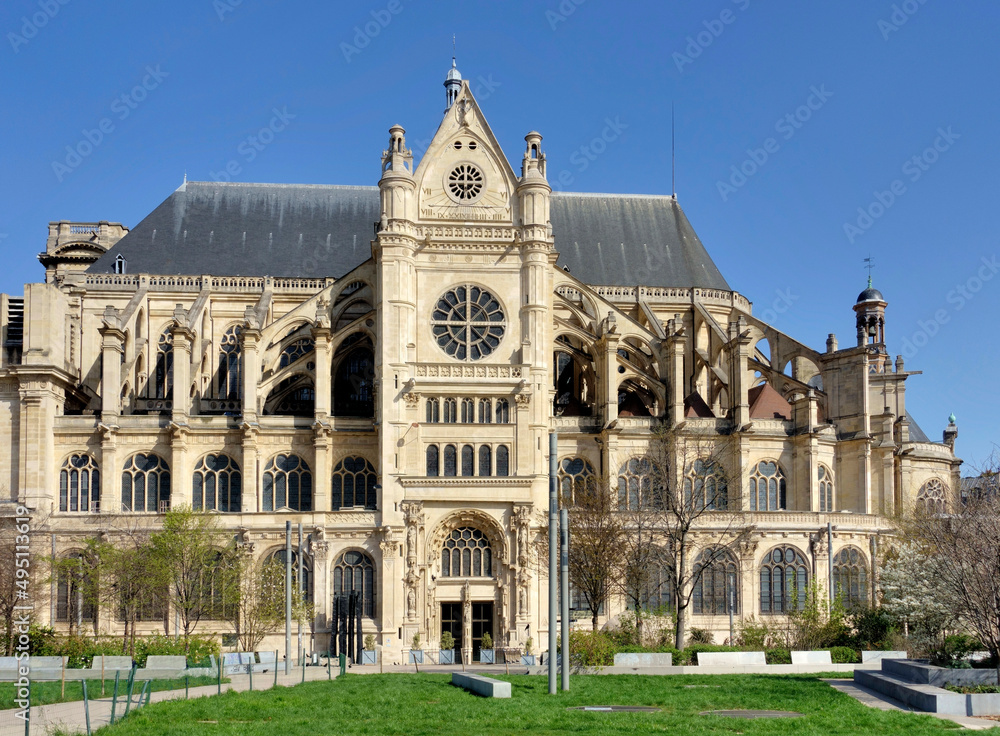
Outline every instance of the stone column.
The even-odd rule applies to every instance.
[[[121,510],[120,483],[120,476],[121,470],[118,458],[116,436],[118,427],[101,423],[98,427],[101,434],[100,480],[101,484],[100,493],[100,513],[104,514],[117,513]]]
[[[243,363],[242,380],[242,413],[244,422],[252,424],[257,423],[258,399],[258,388],[260,372],[260,363],[258,354],[261,332],[259,328],[248,324],[242,332],[242,359]]]
[[[121,381],[121,358],[124,348],[124,333],[117,325],[117,315],[109,315],[109,311],[116,311],[110,308],[106,311],[105,324],[99,330],[102,340],[101,418],[104,423],[114,424],[121,410],[120,403]],[[113,317],[113,323],[109,324]]]
[[[243,482],[242,495],[242,512],[250,514],[258,512],[260,508],[260,474],[258,466],[258,444],[259,426],[245,422],[241,425],[242,435],[242,478]]]
[[[396,582],[399,578],[396,568],[396,562],[398,555],[399,540],[395,530],[388,526],[382,526],[382,538],[379,543],[381,555],[381,568],[384,579],[390,581],[390,585],[383,588],[388,591],[381,602],[381,616],[377,610],[372,613],[381,632],[392,632],[396,627],[396,613],[397,605],[395,594],[397,587]]]
[[[330,633],[331,629],[332,600],[331,577],[330,544],[325,538],[325,531],[319,527],[314,532],[312,547],[313,556],[314,606],[314,631]]]
[[[315,398],[314,407],[316,422],[324,422],[332,413],[332,400],[331,383],[332,361],[331,348],[332,332],[328,326],[315,326],[312,331],[315,344]]]
[[[188,446],[187,442],[189,430],[186,424],[182,425],[171,422],[170,426],[171,432],[171,455],[170,466],[171,474],[170,507],[190,506],[192,501],[192,470],[189,466],[188,457]],[[175,396],[177,387],[175,383]]]
[[[672,319],[667,322],[667,337],[664,343],[668,386],[667,407],[667,415],[670,426],[675,427],[684,420],[685,377],[684,368],[685,339],[683,329],[683,324],[680,319]]]
[[[191,386],[191,351],[194,340],[194,334],[185,324],[175,323],[171,330],[173,341],[173,372],[172,415],[173,421],[179,423],[186,423],[190,412],[191,402],[190,392]]]
[[[332,443],[332,431],[329,426],[318,422],[313,426],[314,434],[313,442],[314,448],[313,471],[313,510],[321,513],[331,510],[331,487],[332,479],[330,465],[330,455]]]

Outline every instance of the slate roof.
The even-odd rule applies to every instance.
[[[374,226],[380,216],[378,187],[188,182],[165,200],[87,270],[92,273],[112,273],[118,252],[126,258],[128,272],[164,275],[232,275],[317,278],[340,277],[370,258]],[[591,285],[729,288],[674,198],[664,196],[552,193],[551,216],[559,263],[582,281]]]

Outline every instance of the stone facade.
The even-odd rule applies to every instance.
[[[502,645],[544,640],[547,630],[547,581],[533,558],[548,500],[548,434],[558,432],[559,459],[580,458],[593,474],[615,479],[631,458],[644,456],[652,427],[666,424],[684,437],[727,437],[742,488],[730,488],[728,509],[704,517],[697,538],[705,545],[736,516],[756,528],[737,560],[739,615],[760,615],[760,569],[778,547],[795,548],[818,580],[825,582],[827,522],[834,523],[833,553],[853,548],[871,586],[871,556],[892,512],[912,506],[929,482],[947,498],[959,483],[952,425],[941,443],[928,440],[905,411],[906,367],[886,353],[884,298],[874,290],[863,292],[856,306],[857,342],[841,350],[832,334],[824,352],[805,346],[753,316],[749,300],[734,291],[692,283],[650,286],[583,281],[559,264],[541,135],[528,133],[519,176],[508,163],[471,93],[455,72],[448,79],[448,108],[438,133],[417,167],[400,126],[392,127],[378,182],[379,214],[367,259],[331,277],[242,275],[185,272],[174,263],[132,274],[128,231],[116,224],[53,223],[45,255],[46,279],[0,301],[4,346],[0,375],[0,483],[14,500],[50,518],[57,555],[69,554],[123,515],[156,519],[170,505],[214,506],[254,555],[266,556],[283,547],[286,520],[305,527],[315,613],[313,647],[325,650],[333,594],[351,552],[373,568],[366,628],[400,660],[415,632],[434,650],[443,625],[458,626],[466,650],[486,630]],[[756,466],[775,462],[785,477],[786,501],[778,510],[753,510],[748,484]],[[728,615],[695,614],[690,624],[728,633]],[[220,466],[240,473],[240,493],[223,496]],[[189,183],[187,188],[220,191],[235,185]],[[82,473],[98,484],[84,504]],[[675,198],[659,197],[654,204],[679,213]],[[170,481],[154,494],[152,487],[167,467]],[[54,626],[68,626],[53,600]],[[223,632],[227,626],[206,621],[200,629]],[[205,479],[211,474],[217,485],[211,501]],[[462,549],[481,566],[466,568]]]

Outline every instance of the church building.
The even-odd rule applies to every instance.
[[[680,438],[726,438],[733,474],[724,499],[698,522],[701,548],[736,518],[753,533],[700,584],[689,623],[728,637],[728,583],[732,579],[736,616],[779,616],[795,603],[788,581],[825,583],[831,554],[837,583],[852,602],[872,599],[874,557],[896,511],[947,506],[960,483],[954,422],[933,442],[906,411],[907,366],[887,352],[887,299],[869,284],[832,324],[855,328],[842,346],[832,333],[821,349],[804,345],[754,316],[751,302],[721,274],[674,196],[553,192],[540,133],[531,131],[514,166],[502,150],[468,85],[453,64],[446,77],[446,113],[426,153],[416,162],[400,125],[390,127],[385,151],[372,151],[373,186],[185,182],[132,229],[110,222],[51,222],[42,261],[45,279],[0,300],[0,491],[46,520],[55,556],[72,556],[123,517],[146,516],[154,526],[172,506],[212,511],[253,557],[283,559],[286,521],[304,525],[305,592],[315,607],[312,648],[326,650],[334,595],[357,589],[363,602],[363,629],[387,649],[387,661],[404,661],[414,633],[433,651],[443,630],[453,631],[468,662],[488,632],[500,647],[544,642],[549,628],[547,571],[536,560],[548,508],[549,434],[557,432],[560,485],[569,490],[590,479],[612,484],[623,507],[643,507],[650,486],[646,456],[654,428],[667,427]],[[35,602],[38,621],[65,631],[75,616],[98,617],[101,631],[119,631],[116,611],[75,611],[70,582],[38,586],[52,601]],[[174,614],[160,611],[142,624],[146,632],[173,630]],[[678,484],[695,472],[685,460],[672,469]],[[206,621],[197,632],[229,633],[227,623]],[[613,597],[602,622],[626,605]],[[579,609],[579,626],[590,627],[590,613]]]

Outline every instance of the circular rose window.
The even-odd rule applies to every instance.
[[[439,346],[450,356],[459,360],[478,360],[492,353],[498,346],[504,334],[505,318],[502,307],[496,297],[486,290],[474,285],[462,285],[445,293],[436,304],[431,317],[432,333]]]
[[[484,183],[483,174],[474,166],[470,164],[460,164],[448,175],[447,186],[452,196],[461,201],[470,201],[476,199],[482,191]]]

